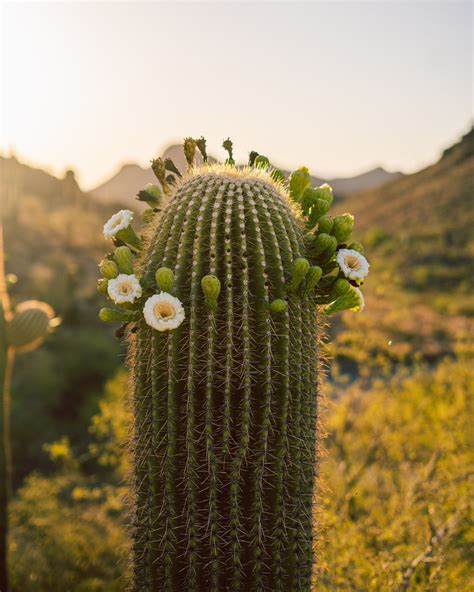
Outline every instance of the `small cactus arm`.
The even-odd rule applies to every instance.
[[[184,143],[189,172],[173,181],[167,177],[162,161],[154,161],[154,168],[167,200],[160,217],[148,213],[139,251],[127,239],[122,225],[129,223],[131,212],[117,213],[112,237],[118,249],[105,258],[118,263],[117,250],[126,246],[134,256],[133,275],[116,275],[121,270],[102,263],[98,289],[120,307],[100,310],[103,320],[122,320],[130,343],[130,365],[134,416],[133,439],[134,475],[133,560],[132,589],[137,592],[311,591],[314,560],[313,506],[317,452],[318,393],[321,379],[319,344],[323,325],[317,308],[331,305],[331,311],[357,307],[358,282],[346,279],[337,261],[339,245],[327,213],[333,195],[328,185],[305,193],[311,182],[306,167],[294,172],[287,185],[265,157],[252,152],[247,167],[235,167],[230,139],[222,144],[228,154],[225,164],[192,166],[195,149],[205,145],[205,140]],[[157,210],[162,200],[156,187],[147,187],[138,197]],[[347,249],[353,257],[347,265],[356,269],[363,254]],[[316,226],[324,215],[324,237]]]
[[[3,241],[3,229],[0,219],[0,432],[1,436],[0,445],[0,591],[9,591],[7,561],[8,547],[8,504],[10,492],[11,476],[10,425],[10,385],[12,376],[14,357],[16,353],[32,350],[39,346],[51,328],[57,324],[52,308],[47,304],[36,301],[27,301],[20,304],[12,312],[7,289],[8,279],[5,273]]]

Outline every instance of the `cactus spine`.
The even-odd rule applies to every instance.
[[[313,209],[314,204],[297,205],[311,179],[305,166],[291,176],[287,189],[266,158],[251,152],[252,167],[234,167],[231,140],[223,142],[228,155],[225,165],[207,165],[193,169],[194,145],[189,138],[184,143],[189,172],[175,181],[166,177],[160,159],[153,161],[154,170],[169,200],[160,218],[148,216],[143,249],[134,266],[144,292],[127,306],[127,314],[136,315],[128,325],[134,416],[134,457],[133,590],[137,592],[304,591],[311,591],[313,567],[313,506],[315,479],[319,341],[321,330],[316,304],[328,304],[338,297],[337,310],[354,305],[354,296],[333,296],[332,289],[341,272],[335,260],[337,239],[325,233],[321,250],[317,219],[325,214],[325,230],[331,230],[326,207]],[[206,141],[195,141],[201,153]],[[103,277],[98,288],[104,294],[103,282],[110,281]]]
[[[5,272],[2,221],[0,217],[0,591],[9,592],[7,560],[8,548],[8,504],[10,495],[11,479],[10,416],[10,387],[15,353],[35,349],[43,340],[50,328],[57,324],[52,309],[47,304],[36,301],[27,301],[20,304],[12,312],[7,289],[7,278]]]

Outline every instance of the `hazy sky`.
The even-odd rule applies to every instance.
[[[206,135],[212,153],[219,155],[222,138],[230,135],[242,160],[251,148],[267,154],[277,164],[289,166],[308,164],[313,173],[331,176],[354,174],[380,164],[391,170],[412,171],[436,159],[440,152],[469,127],[472,117],[472,3],[448,1],[442,2],[236,2],[202,3],[118,2],[2,3],[1,147],[5,152],[13,148],[20,158],[61,174],[68,165],[76,169],[81,184],[88,189],[109,176],[121,162],[146,163],[170,142],[188,135]]]

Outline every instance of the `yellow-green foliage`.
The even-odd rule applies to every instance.
[[[434,371],[420,370],[412,377],[395,381],[388,387],[380,382],[370,393],[353,387],[329,413],[329,454],[324,467],[327,490],[324,498],[326,534],[322,548],[325,570],[320,581],[320,591],[396,590],[449,592],[469,590],[469,538],[472,542],[468,480],[472,472],[472,456],[469,452],[469,426],[472,415],[469,411],[469,395],[474,379],[472,360],[461,359],[445,361]]]
[[[67,438],[63,438],[47,447],[50,456],[60,467],[55,475],[47,477],[32,473],[17,493],[10,510],[11,534],[10,559],[12,588],[22,592],[113,592],[123,590],[127,566],[128,543],[123,520],[125,511],[126,489],[122,484],[127,462],[123,446],[126,430],[127,415],[122,399],[125,374],[119,373],[117,377],[108,383],[98,414],[93,417],[90,429],[93,439],[87,454],[78,457],[73,454]],[[83,467],[95,461],[109,473],[107,480],[88,476]]]

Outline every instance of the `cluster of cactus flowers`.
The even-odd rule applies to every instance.
[[[104,233],[116,246],[100,263],[99,291],[118,306],[100,309],[101,320],[122,322],[120,334],[128,337],[133,413],[133,558],[131,588],[136,591],[310,591],[315,561],[314,501],[318,451],[318,397],[321,382],[320,341],[324,324],[320,316],[347,309],[361,311],[365,303],[360,288],[369,268],[359,242],[349,242],[354,220],[350,214],[328,215],[334,194],[328,185],[312,188],[309,170],[302,166],[286,178],[265,156],[251,151],[248,166],[235,165],[230,139],[222,144],[229,156],[224,163],[208,164],[205,139],[186,139],[183,147],[189,170],[181,173],[170,160],[156,159],[151,163],[160,185],[148,185],[137,197],[147,203],[140,237],[132,228],[133,213],[129,210],[118,211],[105,225]],[[195,164],[198,149],[203,163]]]
[[[0,590],[8,592],[7,546],[8,538],[8,504],[10,495],[11,473],[10,430],[10,386],[12,377],[14,358],[16,354],[34,350],[41,344],[51,329],[59,323],[59,319],[55,317],[53,309],[46,303],[35,300],[24,301],[12,309],[8,292],[8,286],[17,280],[12,274],[6,276],[4,262],[3,231],[0,219]]]

